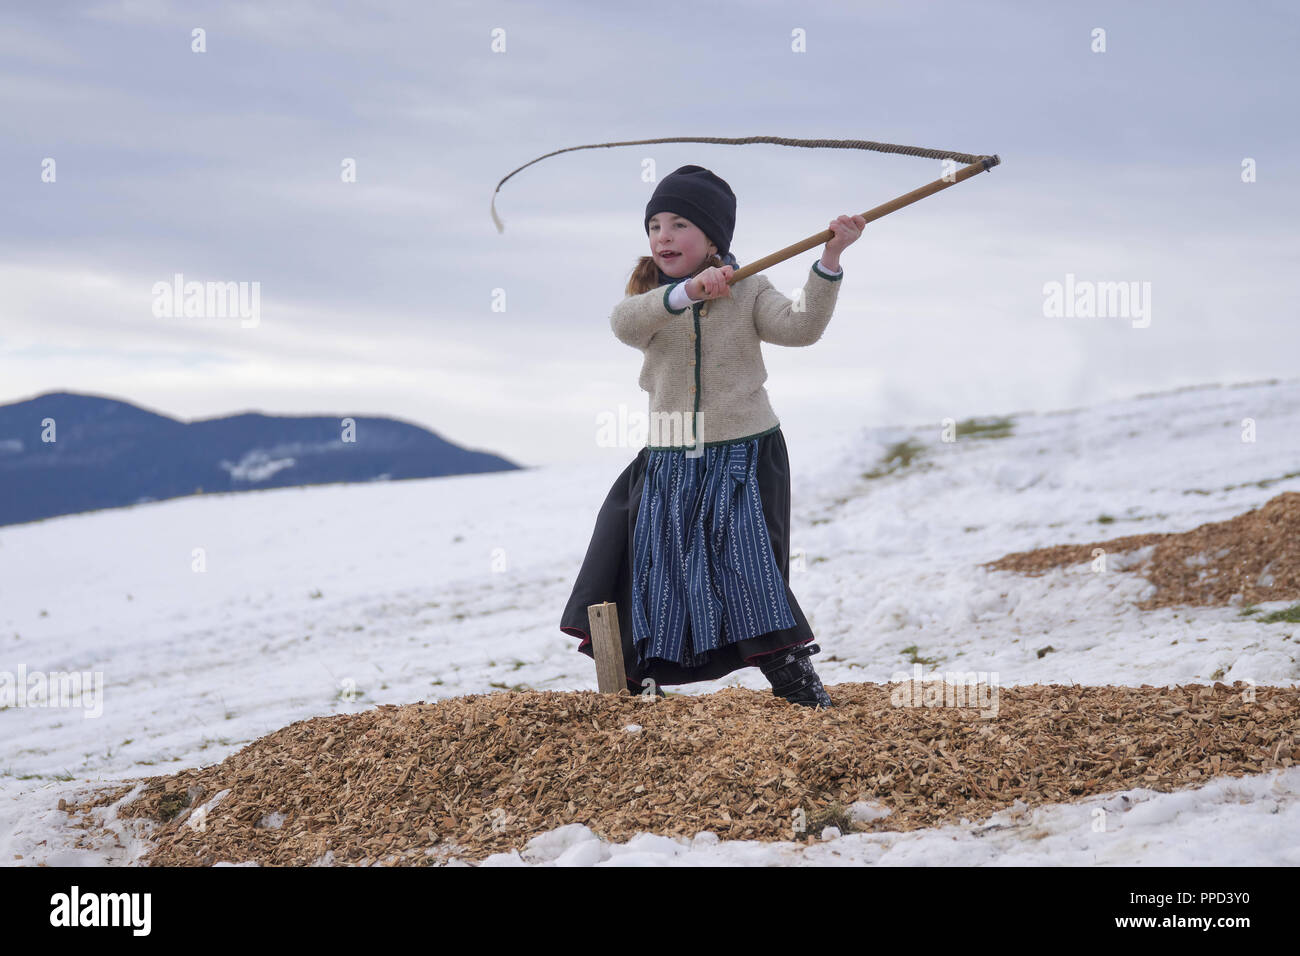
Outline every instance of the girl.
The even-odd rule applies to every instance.
[[[834,235],[810,270],[799,310],[760,273],[728,284],[738,263],[730,251],[737,200],[727,183],[705,168],[687,164],[660,181],[644,212],[651,254],[640,259],[610,320],[615,337],[645,353],[639,383],[650,395],[650,440],[615,482],[599,512],[589,548],[560,621],[561,631],[581,639],[578,650],[593,657],[587,606],[616,601],[629,687],[636,694],[647,683],[662,697],[661,685],[713,680],[742,667],[758,665],[778,695],[804,706],[833,706],[809,659],[820,648],[789,586],[790,483],[787,450],[779,422],[767,398],[760,342],[802,347],[817,342],[829,322],[840,286],[839,253],[860,237],[864,217],[843,215],[829,225]]]

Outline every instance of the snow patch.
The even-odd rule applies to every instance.
[[[868,801],[856,801],[848,807],[848,815],[853,822],[869,823],[888,816],[893,812],[890,808],[879,803]]]
[[[296,464],[296,459],[291,457],[273,459],[265,451],[255,450],[245,454],[238,463],[233,464],[225,460],[220,461],[220,467],[228,471],[233,480],[252,482],[264,481],[280,471]]]

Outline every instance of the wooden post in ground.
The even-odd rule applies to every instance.
[[[616,693],[629,688],[625,672],[621,639],[616,603],[606,602],[588,606],[589,622],[598,680],[598,691],[604,693]]]

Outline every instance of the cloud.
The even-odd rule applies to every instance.
[[[669,4],[654,11],[603,4],[292,3],[78,3],[0,12],[0,101],[12,123],[0,160],[14,171],[0,233],[0,286],[7,290],[0,336],[0,401],[85,382],[166,408],[215,415],[268,402],[306,412],[333,401],[439,425],[451,415],[485,446],[525,460],[557,460],[590,451],[589,419],[619,401],[642,408],[639,354],[614,340],[607,323],[636,257],[645,253],[643,161],[653,158],[660,176],[689,161],[719,170],[740,197],[734,249],[747,262],[816,231],[839,212],[860,212],[938,177],[937,162],[854,151],[686,144],[566,152],[521,171],[496,196],[506,233],[494,229],[487,208],[499,178],[538,155],[568,146],[679,135],[861,138],[1001,154],[1004,165],[880,220],[844,255],[845,283],[828,347],[768,350],[769,386],[778,414],[900,415],[949,405],[1039,407],[1126,387],[1252,372],[1266,378],[1300,345],[1287,269],[1300,249],[1289,210],[1295,207],[1294,124],[1278,123],[1294,81],[1295,20],[1272,8],[1225,20],[1214,6],[1182,5],[1176,23],[1160,10],[1100,3],[1084,18],[1063,8],[959,4],[938,24],[912,7],[737,5],[716,8],[725,30],[696,29],[698,4]],[[1151,280],[1155,313],[1146,335],[1042,316],[1042,286],[1069,273],[1090,280]],[[218,320],[155,320],[149,309],[151,285],[177,272],[201,281],[259,281],[263,318],[257,330]],[[803,281],[813,250],[766,273],[787,294]],[[1110,51],[1091,54],[1089,32],[1106,25]],[[208,30],[208,53],[190,53],[189,30]],[[1258,160],[1259,182],[1240,182],[1242,157]],[[40,161],[56,158],[58,183],[40,182]],[[808,53],[790,52],[794,28],[807,30]],[[492,29],[507,30],[507,53],[490,51]],[[343,159],[357,160],[357,183],[340,180]]]

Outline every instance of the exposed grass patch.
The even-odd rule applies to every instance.
[[[912,645],[903,649],[901,653],[905,655],[909,655],[908,663],[915,664],[920,664],[924,666],[936,666],[942,658],[930,658],[919,656],[919,649],[917,645]]]
[[[825,806],[814,809],[807,819],[808,828],[811,833],[819,837],[823,828],[830,826],[837,827],[844,834],[852,832],[857,828],[844,805],[837,801],[833,801]]]
[[[835,662],[845,664],[847,668],[852,668],[856,667],[860,668],[865,666],[857,661],[847,660],[836,655],[831,655],[821,659],[827,662]]]
[[[186,793],[168,793],[159,800],[156,817],[159,822],[165,823],[171,821],[184,809],[189,806],[190,802]]]
[[[925,446],[914,438],[910,437],[903,441],[894,443],[888,447],[882,456],[880,464],[870,471],[862,473],[862,478],[869,480],[884,477],[909,466],[925,451]]]
[[[1300,602],[1289,607],[1272,612],[1257,619],[1262,623],[1275,623],[1279,622],[1300,623]]]
[[[1182,493],[1187,494],[1209,495],[1219,492],[1225,492],[1248,487],[1267,488],[1272,485],[1295,478],[1300,477],[1300,471],[1294,471],[1277,477],[1262,479],[1251,482],[1246,482],[1228,485],[1216,490],[1212,489],[1187,489]]]
[[[984,419],[974,418],[967,419],[956,424],[956,435],[958,439],[965,437],[980,439],[992,439],[1010,437],[1013,433],[1014,419],[1009,417],[993,417]]]
[[[62,773],[49,775],[39,774],[13,774],[12,767],[8,767],[2,772],[0,772],[0,777],[12,777],[18,780],[51,780],[63,782],[71,781],[75,779],[74,775],[65,768]]]
[[[913,437],[909,437],[901,441],[895,442],[887,446],[876,466],[859,474],[861,480],[870,481],[892,475],[912,466],[926,451],[926,444]],[[864,488],[856,488],[850,494],[834,498],[827,510],[841,507],[866,492]],[[810,524],[814,526],[830,523],[833,519],[829,515],[810,519]],[[924,469],[935,467],[932,462],[924,461],[917,467]]]

